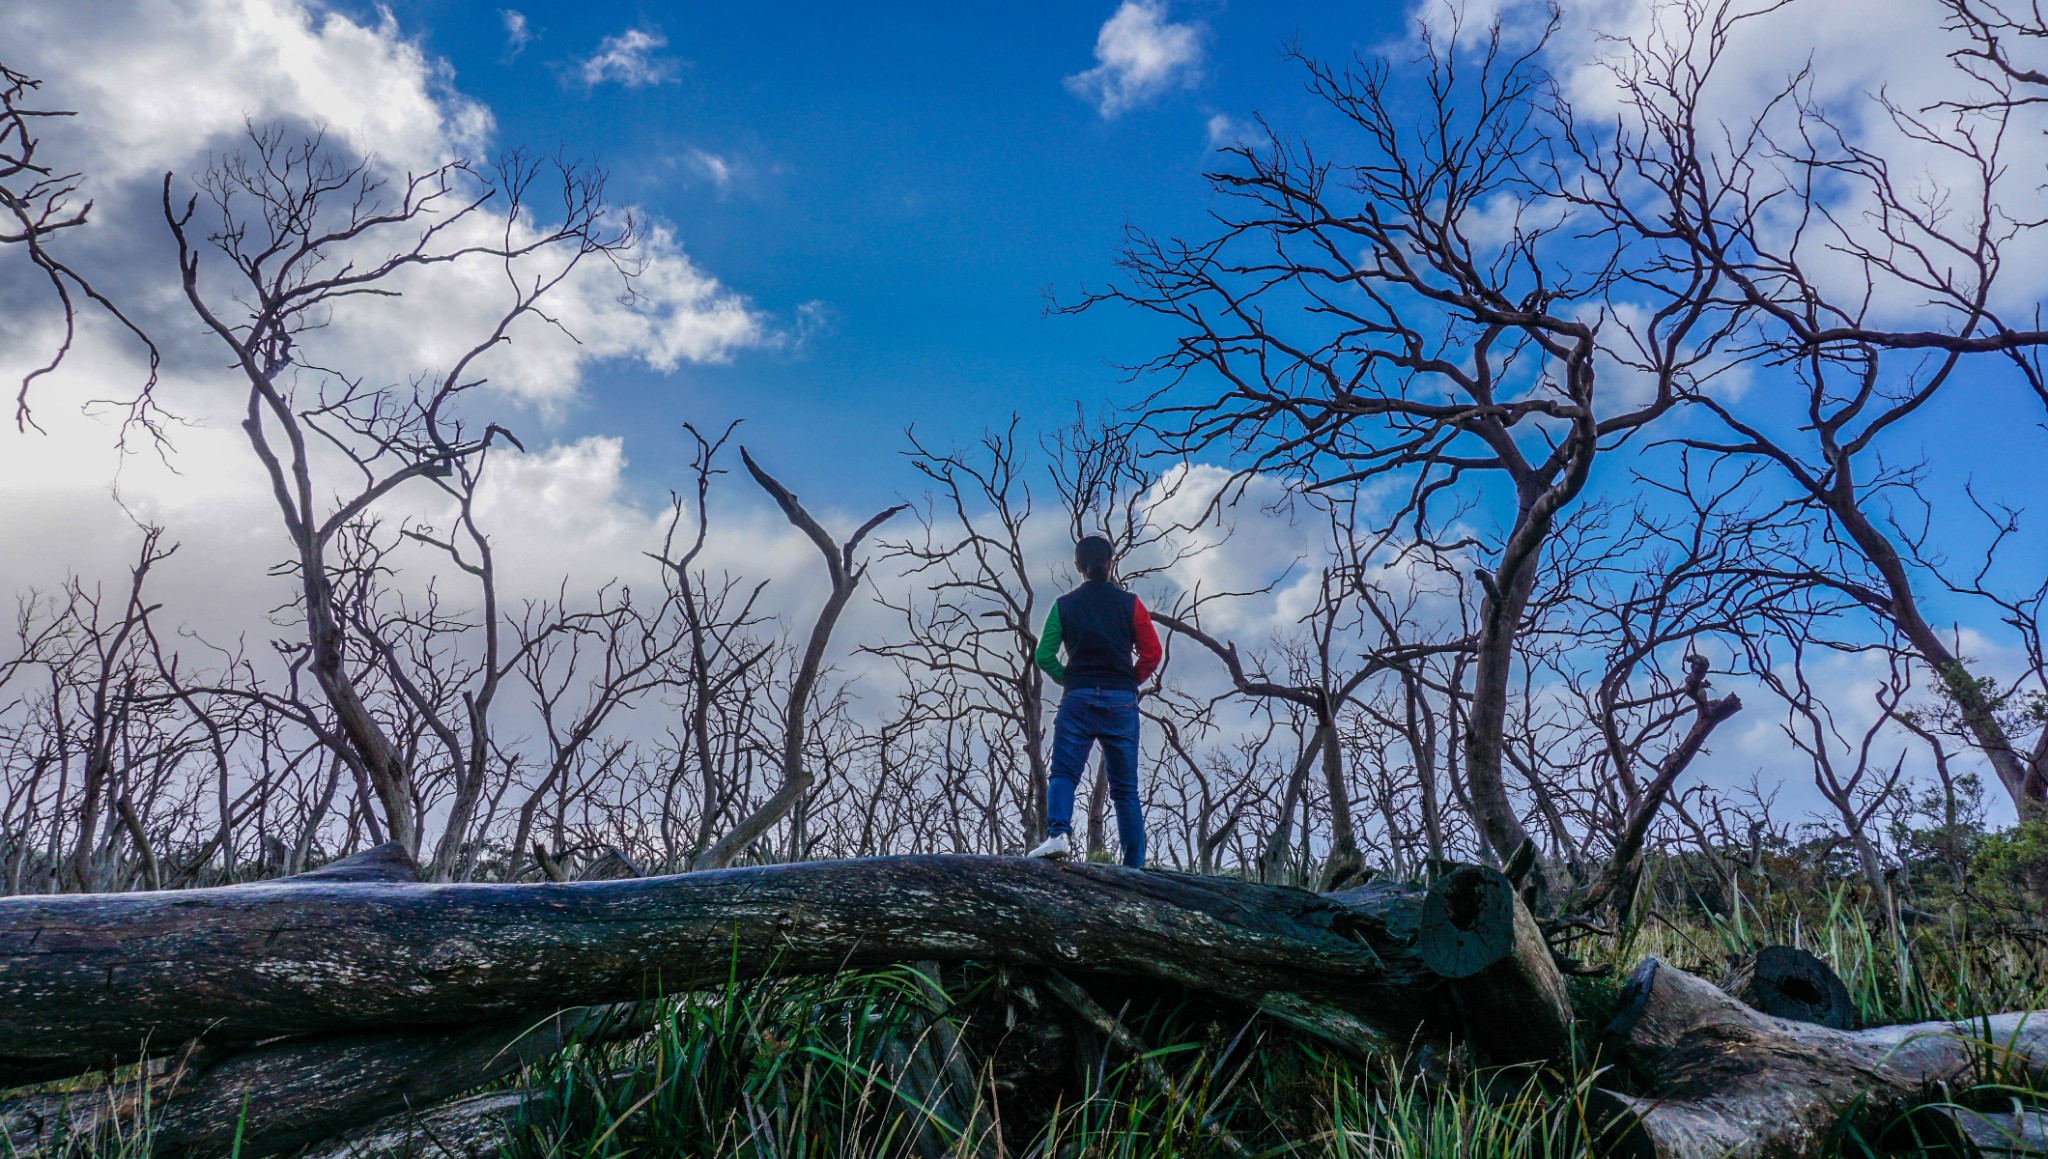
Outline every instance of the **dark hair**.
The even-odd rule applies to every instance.
[[[1094,580],[1108,580],[1113,548],[1108,540],[1100,536],[1090,534],[1077,542],[1075,552],[1075,562],[1078,569],[1087,577]]]

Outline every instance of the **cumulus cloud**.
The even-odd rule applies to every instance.
[[[400,171],[427,169],[454,156],[479,151],[494,127],[489,109],[456,91],[452,69],[403,34],[388,9],[371,25],[288,0],[193,0],[179,5],[153,4],[122,19],[93,6],[0,5],[0,42],[11,45],[10,65],[32,67],[78,116],[74,127],[86,170],[100,183],[159,176],[169,167],[187,171],[249,123],[290,121],[322,127],[335,141]]]
[[[315,15],[301,0],[194,0],[174,10],[150,4],[146,19],[103,21],[40,5],[0,9],[0,41],[31,46],[23,58],[79,116],[62,124],[66,159],[91,174],[102,211],[77,241],[118,263],[126,300],[165,311],[165,333],[184,333],[191,322],[167,265],[152,279],[135,261],[163,239],[160,215],[149,210],[156,183],[167,169],[186,181],[240,145],[246,123],[322,129],[338,151],[365,158],[388,181],[486,150],[492,123],[489,110],[455,90],[452,70],[405,35],[387,10],[374,24],[357,24],[338,14]],[[591,365],[626,358],[669,372],[688,362],[721,362],[746,347],[775,341],[769,325],[741,296],[693,262],[670,227],[641,213],[640,277],[629,292],[610,263],[587,261],[553,293],[549,322],[528,318],[479,367],[495,388],[527,401],[553,405],[573,397]],[[507,271],[491,261],[419,269],[391,281],[401,298],[350,298],[339,307],[331,325],[310,336],[337,365],[388,383],[445,368],[492,325],[508,304]],[[455,227],[465,243],[488,244],[510,230],[516,242],[546,226],[525,217],[510,224],[493,203]],[[518,12],[505,11],[507,31],[527,29]],[[196,68],[194,62],[230,62],[232,67]]]
[[[669,226],[657,222],[644,226],[636,255],[638,271],[629,290],[609,263],[592,260],[581,263],[546,299],[547,319],[529,316],[514,324],[509,342],[484,355],[474,366],[493,390],[548,409],[577,395],[591,369],[610,360],[632,360],[668,373],[688,363],[724,363],[741,350],[778,341],[768,322],[742,296],[694,263]],[[451,366],[493,325],[509,304],[505,271],[499,264],[479,261],[409,271],[391,282],[400,297],[355,297],[337,304],[334,325],[307,338],[329,365],[344,365],[381,381],[402,381],[422,371]],[[504,221],[481,216],[443,241],[491,243]],[[536,272],[560,259],[542,253],[527,263]],[[515,224],[514,239],[530,236],[532,230]]]
[[[667,46],[667,40],[660,32],[635,28],[604,39],[595,53],[577,64],[577,74],[585,85],[593,87],[608,83],[617,83],[629,88],[647,87],[674,80],[678,67],[672,58],[661,55],[659,51]]]
[[[0,554],[0,588],[52,587],[71,571],[89,578],[121,576],[136,538],[135,519],[161,524],[185,548],[159,574],[169,615],[217,640],[265,631],[261,611],[287,603],[290,594],[270,572],[285,546],[276,510],[238,424],[241,391],[215,340],[198,328],[179,290],[155,193],[164,171],[177,173],[180,187],[242,143],[246,123],[281,126],[289,133],[324,127],[329,145],[392,180],[489,147],[490,111],[457,90],[449,65],[427,53],[387,12],[364,24],[297,0],[136,0],[124,18],[64,5],[0,5],[0,43],[19,47],[8,62],[43,78],[52,101],[79,114],[50,126],[49,157],[86,172],[97,207],[91,224],[66,236],[73,256],[155,334],[167,357],[158,397],[181,417],[165,457],[117,451],[115,419],[85,412],[83,400],[121,394],[145,377],[138,350],[100,315],[88,313],[72,360],[39,391],[37,418],[48,434],[0,435],[0,541],[22,549]],[[528,319],[477,367],[490,385],[475,404],[520,432],[533,454],[496,454],[485,482],[494,521],[507,534],[507,582],[521,594],[551,595],[565,572],[634,575],[664,513],[635,501],[622,440],[600,437],[553,442],[530,421],[571,400],[597,366],[628,361],[667,371],[783,341],[766,317],[692,259],[671,227],[640,212],[639,277],[629,292],[610,263],[581,264],[547,302],[556,323]],[[330,364],[377,386],[444,371],[509,305],[506,269],[482,260],[404,274],[391,284],[403,297],[346,299],[305,341]],[[25,352],[46,349],[57,315],[0,266],[0,381],[16,381]],[[432,487],[398,491],[378,513],[392,523],[437,518]],[[545,223],[507,220],[493,202],[455,228],[492,241]],[[771,519],[736,523],[739,559],[780,541]],[[322,466],[321,486],[347,486],[345,463]],[[803,561],[800,539],[787,559]]]
[[[1094,68],[1065,78],[1068,91],[1094,104],[1102,117],[1110,120],[1174,87],[1191,85],[1199,78],[1203,55],[1203,26],[1198,23],[1174,23],[1167,20],[1164,0],[1124,0],[1099,31],[1094,54],[1098,63]]]
[[[1726,151],[1759,117],[1776,140],[1794,148],[1810,127],[1797,124],[1800,108],[1822,111],[1854,146],[1882,157],[1906,198],[1952,233],[1972,230],[1984,180],[1968,155],[1949,146],[1964,128],[1989,141],[1989,121],[1943,112],[1944,102],[1982,100],[1987,94],[1964,76],[1952,54],[1965,44],[1960,32],[1943,20],[1942,8],[1909,0],[1803,0],[1795,5],[1708,5],[1707,16],[1725,20],[1725,44],[1707,79],[1697,117],[1706,146]],[[1619,80],[1645,52],[1706,63],[1688,23],[1690,6],[1651,0],[1588,0],[1565,7],[1543,57],[1575,112],[1590,126],[1627,115],[1630,95]],[[1877,231],[1880,209],[1864,183],[1837,180],[1817,186],[1830,217],[1823,229],[1797,214],[1797,197],[1778,197],[1760,216],[1757,229],[1771,245],[1788,250],[1803,227],[1798,253],[1807,273],[1840,300],[1855,302],[1866,293],[1865,267],[1835,230],[1878,252],[1900,252]],[[2002,162],[1991,199],[2011,221],[2037,220],[2048,214],[2048,193],[2035,176],[2048,167],[2048,138],[2040,109],[2024,108],[1998,141]],[[1413,21],[1445,43],[1454,33],[1467,39],[1496,20],[1511,41],[1532,42],[1549,24],[1552,6],[1540,0],[1424,0],[1412,9]],[[2006,243],[1994,309],[2024,316],[2048,289],[2048,230],[2021,230]],[[1928,294],[1907,279],[1881,278],[1869,288],[1872,317],[1881,324],[1927,320]],[[1761,197],[1771,185],[1798,191],[1809,175],[1798,163],[1765,150],[1752,157],[1754,192]],[[1962,257],[1922,237],[1924,255],[1967,285],[1974,275]],[[1923,120],[1920,130],[1900,127],[1885,102]],[[1797,79],[1799,101],[1776,101]]]

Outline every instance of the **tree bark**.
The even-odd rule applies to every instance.
[[[1457,1034],[1453,998],[1417,950],[1420,889],[1378,884],[1327,896],[1224,879],[1010,858],[921,856],[781,865],[622,881],[494,885],[299,880],[170,893],[0,898],[0,1085],[17,1085],[170,1051],[194,1038],[213,1048],[242,1048],[280,1037],[372,1028],[471,1025],[564,1006],[634,1001],[748,975],[818,973],[918,960],[1013,962],[1177,985],[1251,1006],[1355,1052],[1402,1048],[1416,1033]],[[1472,1040],[1483,1053],[1519,1054],[1518,1039],[1501,1042],[1494,1026],[1475,1022]]]
[[[516,1071],[575,1042],[609,1041],[641,1034],[651,1025],[651,1008],[630,1004],[515,1017],[483,1025],[337,1031],[265,1044],[239,1053],[210,1048],[190,1039],[170,1066],[151,1069],[136,1080],[92,1090],[32,1094],[0,1102],[0,1114],[12,1154],[31,1155],[57,1148],[63,1140],[95,1136],[148,1114],[154,1153],[175,1154],[221,1150],[239,1140],[240,1153],[251,1158],[318,1142],[366,1121],[434,1103]],[[420,882],[419,868],[400,843],[390,842],[268,885],[301,888],[321,885],[384,886]]]
[[[490,1092],[446,1103],[421,1112],[407,1111],[394,1114],[304,1153],[299,1159],[500,1159],[511,1128],[524,1114],[532,1092],[514,1090]]]
[[[1903,1131],[1903,1141],[1930,1153],[1962,1155],[1971,1159],[2037,1159],[2048,1154],[2048,1113],[2021,1108],[2016,1102],[2007,1111],[1983,1112],[1956,1107],[1933,1107],[1912,1116]]]
[[[1751,1009],[1704,980],[1651,959],[1638,966],[1624,987],[1618,1013],[1607,1031],[1621,1059],[1641,1082],[1641,1096],[1595,1090],[1591,1108],[1607,1154],[1648,1159],[1757,1159],[1823,1155],[1837,1129],[1852,1124],[1871,1140],[1925,1118],[1901,1118],[1908,1110],[1943,1097],[1934,1091],[2023,1074],[2035,1084],[2048,1075],[2048,1017],[2026,1012],[1847,1032],[1773,1017]]]
[[[298,883],[419,883],[422,879],[417,863],[405,846],[397,841],[389,841],[326,864],[318,868],[281,879],[273,884]]]

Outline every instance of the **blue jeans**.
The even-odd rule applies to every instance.
[[[1103,749],[1109,790],[1114,804],[1124,864],[1140,868],[1144,863],[1146,844],[1137,777],[1140,720],[1135,691],[1081,687],[1064,692],[1056,714],[1047,797],[1048,836],[1070,834],[1076,786],[1086,769],[1091,746],[1099,740]]]

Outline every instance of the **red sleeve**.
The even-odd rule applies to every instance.
[[[1133,623],[1136,652],[1135,677],[1140,685],[1145,684],[1156,670],[1162,658],[1163,650],[1149,613],[1141,601],[1134,595],[1134,619]]]

